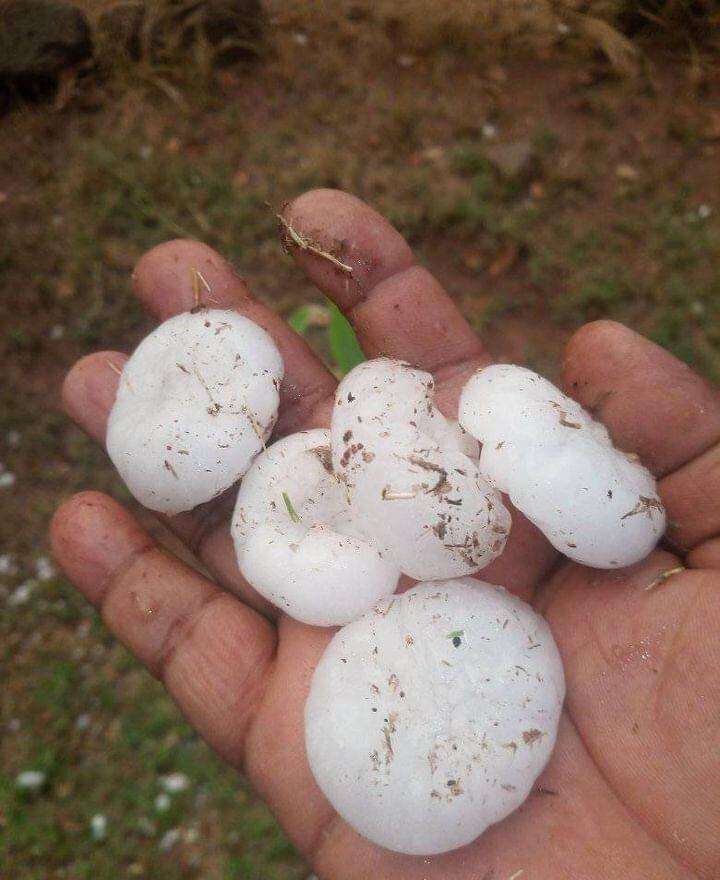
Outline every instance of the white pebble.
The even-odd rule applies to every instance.
[[[203,310],[175,316],[162,324],[141,343],[123,369],[117,397],[109,418],[107,441],[109,455],[131,492],[148,508],[170,514],[191,509],[225,491],[243,475],[269,435],[276,420],[279,401],[278,388],[283,375],[282,358],[272,339],[263,329],[233,311]]]
[[[6,437],[6,441],[9,446],[14,447],[19,447],[22,437],[21,433],[17,430],[14,429],[7,432]]]
[[[13,556],[10,554],[2,554],[0,557],[0,575],[5,576],[12,576],[18,573],[18,569]]]
[[[159,848],[163,851],[167,851],[171,849],[180,841],[181,833],[179,829],[174,828],[167,831],[161,838],[159,842]]]
[[[164,790],[170,794],[180,793],[187,790],[190,785],[190,780],[184,773],[176,772],[164,776],[160,778],[160,784]]]
[[[13,473],[5,470],[1,464],[0,467],[0,488],[10,488],[15,485],[16,481],[16,475]]]
[[[396,566],[382,558],[377,549],[356,537],[345,485],[332,472],[328,430],[313,430],[298,433],[279,440],[257,458],[245,476],[239,489],[232,527],[239,568],[246,579],[262,595],[293,617],[306,623],[326,626],[346,623],[360,616],[381,598],[395,592],[400,572]]]
[[[56,324],[51,327],[49,334],[49,338],[54,341],[62,339],[64,335],[65,331],[64,325]]]
[[[171,805],[171,800],[167,793],[161,793],[156,796],[154,803],[155,810],[160,813],[163,813],[168,811]]]
[[[32,579],[21,584],[12,592],[7,601],[7,604],[13,607],[17,607],[26,604],[30,599],[36,585],[36,584]]]
[[[91,717],[88,713],[83,713],[76,718],[75,726],[78,731],[82,731],[86,730],[90,725],[91,721]]]
[[[15,780],[16,787],[21,790],[35,792],[39,791],[45,783],[46,779],[46,775],[43,771],[27,770],[19,773]]]
[[[37,578],[41,581],[51,580],[56,574],[55,569],[48,557],[42,556],[37,559],[35,564],[36,574]]]
[[[553,750],[564,696],[564,678],[559,655],[547,623],[528,606],[502,589],[470,578],[422,584],[402,595],[381,601],[377,609],[337,632],[316,669],[305,709],[306,747],[310,766],[320,788],[341,816],[358,832],[376,844],[405,854],[430,855],[463,846],[514,810],[525,800]]]
[[[628,566],[645,557],[654,547],[665,529],[665,514],[653,475],[634,458],[614,448],[605,426],[594,420],[581,406],[543,378],[529,370],[515,365],[494,365],[476,373],[464,387],[459,404],[460,423],[483,444],[479,466],[497,488],[509,495],[511,501],[541,530],[558,550],[577,562],[602,569]]]
[[[100,841],[105,839],[107,832],[107,819],[105,815],[101,814],[95,814],[91,819],[90,826],[93,839],[97,841]]]
[[[479,446],[453,422],[448,421],[434,405],[434,382],[431,375],[399,361],[381,358],[360,364],[339,383],[331,423],[331,442],[334,468],[346,484],[357,530],[404,573],[419,580],[460,576],[478,571],[502,553],[510,527],[510,517],[498,492],[482,477],[475,459]]]

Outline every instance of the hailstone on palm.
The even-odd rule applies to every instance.
[[[653,475],[633,456],[614,448],[606,428],[551,383],[528,369],[513,365],[494,365],[478,371],[466,384],[460,398],[459,421],[466,430],[481,443],[480,468],[496,488],[508,494],[511,500],[547,537],[560,552],[580,563],[602,569],[631,565],[648,555],[664,532],[665,514]]]
[[[328,430],[308,430],[283,438],[257,457],[241,483],[232,522],[232,531],[240,572],[258,592],[294,618],[306,623],[325,626],[343,624],[356,619],[380,600],[395,591],[400,573],[396,566],[384,559],[375,547],[356,537],[345,485],[333,474]]]
[[[406,574],[418,580],[461,576],[478,571],[502,553],[510,527],[510,517],[499,494],[484,478],[473,455],[477,455],[477,445],[458,425],[446,419],[434,405],[434,381],[429,374],[396,360],[381,358],[360,364],[343,379],[337,390],[331,424],[331,443],[334,470],[345,483],[358,531]]]
[[[187,511],[225,491],[243,475],[268,438],[276,420],[279,402],[279,387],[284,371],[282,357],[270,336],[260,326],[232,311],[203,309],[171,317],[144,339],[125,365],[107,428],[107,448],[111,459],[133,495],[148,508],[167,514]]]
[[[383,600],[376,608],[334,635],[315,672],[305,710],[306,749],[310,767],[320,788],[343,819],[372,842],[402,853],[426,855],[448,851],[471,842],[489,826],[504,818],[524,801],[553,751],[565,689],[561,660],[547,624],[533,609],[501,588],[468,578],[421,584],[402,595]]]

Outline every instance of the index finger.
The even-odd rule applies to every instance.
[[[233,309],[265,329],[274,340],[281,352],[285,366],[285,375],[280,389],[281,401],[277,432],[282,434],[322,424],[325,404],[332,396],[336,383],[334,377],[312,351],[304,339],[291,328],[282,317],[267,306],[253,298],[247,284],[219,254],[201,242],[178,239],[156,246],[140,259],[133,274],[133,285],[135,294],[151,314],[162,320],[193,308],[198,299],[207,307]]]

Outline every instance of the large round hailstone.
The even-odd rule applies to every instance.
[[[371,612],[338,632],[326,650],[315,672],[305,710],[306,748],[310,766],[320,788],[343,819],[372,842],[402,853],[426,855],[444,852],[467,844],[523,803],[553,750],[565,691],[562,663],[547,624],[532,608],[500,588],[470,578],[421,584],[403,595],[384,600]]]
[[[399,361],[381,358],[365,362],[350,372],[338,386],[331,423],[331,443],[334,469],[346,483],[358,530],[406,574],[418,580],[455,577],[475,573],[503,552],[511,521],[500,495],[482,476],[476,460],[478,445],[457,424],[446,419],[434,405],[434,382],[431,375]]]
[[[269,436],[277,416],[280,384],[284,370],[282,358],[271,337],[253,322],[232,311],[202,310],[171,317],[144,339],[126,363],[108,423],[107,444],[109,456],[133,495],[149,509],[169,514],[186,511],[217,496],[242,476]]]
[[[482,443],[480,469],[548,538],[559,551],[579,563],[600,568],[613,568],[631,565],[649,554],[665,530],[665,514],[653,475],[634,457],[615,448],[605,427],[595,420],[578,404],[545,379],[530,370],[514,365],[494,365],[477,372],[466,384],[460,398],[459,416],[462,426]]]
[[[243,575],[256,590],[291,616],[305,623],[327,626],[343,624],[356,619],[380,600],[395,591],[400,573],[396,566],[382,558],[377,549],[355,537],[346,489],[332,471],[328,430],[310,430],[291,435],[277,442],[256,458],[241,484],[232,523],[232,530],[239,567]]]

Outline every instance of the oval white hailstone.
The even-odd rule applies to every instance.
[[[359,617],[379,600],[395,592],[400,573],[396,566],[384,559],[374,547],[356,537],[345,487],[334,475],[330,458],[329,431],[319,429],[296,433],[280,440],[256,458],[240,485],[233,519],[232,530],[240,572],[259,593],[296,619],[309,624],[326,626],[344,624]]]
[[[223,492],[242,476],[270,434],[276,420],[279,401],[279,387],[284,371],[282,357],[270,336],[256,324],[233,311],[205,310],[180,314],[164,322],[143,340],[125,365],[108,425],[107,444],[109,456],[133,495],[148,508],[168,514],[187,511]]]
[[[459,416],[462,426],[481,442],[480,469],[548,538],[559,551],[579,563],[600,568],[630,566],[650,553],[665,530],[665,512],[659,498],[655,478],[636,458],[615,448],[605,427],[551,383],[528,369],[513,365],[494,365],[477,372],[466,384],[460,397]]]
[[[553,750],[565,691],[562,663],[547,624],[531,607],[500,588],[467,577],[457,580],[422,584],[402,595],[384,600],[376,609],[338,632],[327,648],[315,672],[305,710],[306,748],[310,766],[319,786],[340,815],[361,834],[376,844],[399,852],[422,855],[444,852],[470,843],[490,825],[504,818],[524,801]]]
[[[484,479],[471,455],[477,455],[477,444],[455,423],[447,420],[433,404],[434,381],[431,375],[399,361],[381,358],[361,363],[345,377],[338,387],[331,423],[331,441],[334,469],[346,483],[358,530],[405,573],[418,580],[461,576],[479,571],[502,552],[510,527],[510,517],[498,492]]]

